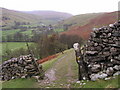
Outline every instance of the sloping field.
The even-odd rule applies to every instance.
[[[65,20],[60,22],[59,24],[62,25],[69,24],[67,25],[72,24],[72,26],[70,27],[77,26],[82,26],[88,23],[89,23],[89,21],[96,17],[100,16],[101,15],[105,13],[87,13],[89,14],[84,14],[76,15]]]
[[[60,33],[62,34],[73,35],[77,35],[82,37],[83,39],[87,40],[89,37],[90,33],[91,33],[93,28],[96,28],[108,25],[117,21],[118,19],[118,12],[113,12],[109,13],[106,13],[94,18],[95,19],[90,20],[89,23],[88,23],[83,26],[76,26],[71,28],[67,31],[65,32]]]
[[[5,50],[10,50],[14,51],[14,50],[22,48],[27,49],[26,43],[24,42],[2,42],[4,43],[0,43],[0,47],[3,49],[0,49],[0,52],[2,52],[0,55],[5,53],[7,51]],[[34,43],[29,43],[29,45],[33,44]]]
[[[19,11],[9,10],[4,8],[0,8],[2,10],[2,14],[1,12],[0,17],[4,17],[5,19],[0,20],[1,23],[2,21],[2,25],[13,25],[14,23],[14,21],[21,22],[27,22],[34,23],[40,21],[42,18],[39,16],[25,13]]]

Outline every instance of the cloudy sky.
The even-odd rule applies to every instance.
[[[9,9],[22,11],[26,11],[41,10],[50,10],[64,12],[70,13],[74,15],[87,13],[102,12],[108,12],[117,11],[118,9],[118,4],[119,0],[0,0],[0,7],[3,7]]]

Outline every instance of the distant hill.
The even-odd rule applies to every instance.
[[[79,23],[83,23],[84,24],[79,24],[76,26],[72,26],[74,27],[69,28],[69,30],[65,32],[60,33],[62,34],[73,35],[77,35],[82,37],[83,39],[87,40],[89,37],[90,33],[91,33],[93,28],[96,28],[108,25],[117,21],[118,19],[118,12],[116,11],[117,12],[104,13],[99,15],[99,14],[93,18],[91,19],[87,18],[89,19],[84,18],[86,19],[81,20],[81,17],[77,17],[78,20],[79,18]]]
[[[42,17],[43,19],[44,17],[44,21],[42,22],[46,22],[46,21],[51,23],[54,24],[55,24],[59,21],[69,18],[73,16],[72,14],[62,12],[52,11],[43,11],[39,10],[41,11],[26,11],[25,13],[37,15]]]
[[[60,26],[67,24],[67,25],[76,26],[81,26],[86,24],[92,19],[98,16],[104,14],[102,13],[86,13],[88,14],[84,14],[76,15],[67,19],[60,22],[59,21],[59,25],[62,25]]]
[[[40,16],[29,14],[18,11],[5,9],[6,8],[0,8],[2,10],[2,14],[1,12],[0,17],[2,17],[2,22],[0,19],[0,23],[1,21],[3,25],[11,25],[15,22],[13,21],[22,22],[28,22],[33,23],[40,22],[42,19]]]
[[[71,14],[59,12],[51,11],[30,11],[26,12],[20,11],[11,10],[3,8],[0,8],[1,11],[2,9],[2,13],[0,13],[0,18],[1,16],[0,24],[2,21],[2,25],[8,25],[6,26],[10,25],[13,25],[15,21],[20,22],[24,22],[35,23],[33,24],[38,23],[36,24],[40,23],[49,24],[54,24],[61,20],[68,18],[72,16]]]

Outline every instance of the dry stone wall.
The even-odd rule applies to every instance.
[[[119,75],[120,73],[120,21],[116,22],[113,24],[109,24],[111,25],[100,28],[94,28],[88,41],[84,48],[84,60],[88,66],[87,65],[88,69],[88,74],[91,80],[95,81],[96,79],[101,78],[105,78],[109,76],[115,75]]]
[[[41,74],[43,70],[42,71],[42,67],[40,64],[39,67],[36,66],[35,62],[33,61],[35,60],[33,60],[31,55],[27,55],[25,56],[21,56],[17,58],[13,58],[2,63],[2,65],[0,67],[1,71],[0,72],[0,79],[3,80],[9,80],[17,78],[25,78],[33,76],[40,75]],[[41,70],[39,72],[38,68]]]

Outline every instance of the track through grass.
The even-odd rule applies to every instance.
[[[46,72],[47,73],[48,73],[50,77],[54,78],[54,80],[52,81],[48,80],[50,79],[41,80],[41,82],[37,82],[32,78],[25,79],[21,79],[11,80],[3,83],[3,87],[6,88],[120,88],[119,84],[120,82],[120,76],[116,76],[116,77],[111,79],[107,81],[103,80],[91,81],[87,81],[85,80],[80,82],[82,82],[86,84],[84,85],[80,85],[80,83],[76,83],[78,76],[78,68],[77,64],[75,60],[75,57],[74,50],[72,49],[68,50],[67,50],[63,53],[65,54],[61,54],[56,58],[54,59],[49,61],[42,64],[44,69]],[[55,73],[50,73],[53,72]],[[45,81],[46,80],[48,81]]]

